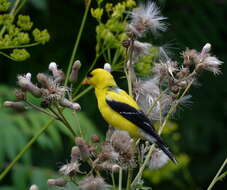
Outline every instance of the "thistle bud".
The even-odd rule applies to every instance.
[[[88,147],[87,145],[82,137],[76,137],[75,140],[76,146],[77,144],[80,150],[80,154],[82,159],[85,161],[89,158],[90,154],[89,149],[88,151]]]
[[[16,90],[15,95],[18,101],[19,100],[25,100],[26,98],[26,93],[21,90]]]
[[[78,146],[74,146],[73,148],[72,146],[71,153],[71,162],[75,162],[75,161],[79,160],[80,156],[80,150]]]
[[[104,65],[104,69],[110,73],[111,73],[111,65],[109,63],[105,63]]]
[[[79,189],[82,190],[103,190],[107,189],[107,185],[104,181],[104,179],[100,177],[99,177],[90,176],[86,177],[82,180],[79,183]]]
[[[49,79],[50,78],[46,75],[42,73],[38,73],[40,74],[37,74],[37,79],[38,81],[44,88],[51,89],[51,85]]]
[[[47,183],[49,186],[53,186],[64,187],[67,183],[67,181],[63,178],[58,178],[56,179],[48,179]]]
[[[65,98],[64,98],[62,99],[61,99],[59,103],[60,103],[61,106],[69,108],[76,111],[80,111],[81,109],[80,105],[77,103],[72,102]]]
[[[123,47],[128,48],[130,46],[131,42],[131,40],[127,39],[128,40],[123,40],[122,43]]]
[[[72,69],[69,80],[71,83],[76,82],[78,77],[78,72],[81,66],[81,62],[78,60],[76,60],[73,65],[72,68]]]
[[[24,111],[25,109],[24,103],[20,102],[5,101],[4,104],[5,107],[12,108],[17,110]]]
[[[31,76],[28,72],[25,76],[21,76],[21,75],[17,77],[18,79],[18,84],[24,91],[28,91],[32,93],[32,95],[36,96],[34,97],[39,97],[43,94],[41,94],[41,89],[39,88],[31,82]]]
[[[211,49],[211,44],[210,43],[206,43],[203,48],[201,52],[201,55],[202,57],[209,53]]]
[[[39,190],[38,186],[36,185],[31,185],[29,189],[30,190]]]
[[[65,75],[63,71],[58,69],[57,66],[58,65],[54,62],[51,62],[49,65],[49,69],[52,73],[55,79],[56,84],[57,83],[61,83],[60,82],[64,81],[65,77]]]
[[[100,140],[99,136],[96,135],[92,135],[91,140],[93,143],[98,143]]]

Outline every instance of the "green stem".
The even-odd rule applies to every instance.
[[[116,185],[114,176],[114,172],[112,170],[111,175],[111,177],[113,185],[114,190],[116,190]]]
[[[131,185],[133,174],[133,170],[131,166],[129,166],[128,171],[128,176],[127,183],[126,190],[130,190],[131,189]]]
[[[66,77],[64,85],[67,86],[67,85],[69,78],[72,67],[75,57],[78,47],[81,37],[85,24],[89,10],[91,2],[91,0],[89,0],[84,13],[82,21],[77,37],[74,47],[70,60],[69,65],[67,71]]]
[[[70,131],[73,135],[74,137],[77,136],[75,132],[68,121],[67,120],[64,115],[62,111],[57,104],[56,107],[60,116],[61,116],[62,120],[62,121],[65,125]]]
[[[75,101],[81,97],[92,89],[94,88],[91,86],[90,86],[85,89],[72,99],[72,101]]]
[[[52,119],[48,121],[38,132],[23,148],[16,156],[14,159],[0,175],[0,182],[7,174],[14,166],[17,162],[28,150],[33,144],[45,131],[51,124],[54,120]]]
[[[16,61],[15,59],[3,52],[0,52],[0,54],[11,60]]]
[[[19,14],[18,13],[27,1],[28,0],[23,0],[15,11],[15,15]]]
[[[41,108],[35,105],[30,102],[26,101],[23,101],[34,109],[48,115],[48,116],[52,117],[57,120],[58,120],[58,116],[57,118],[56,116]]]
[[[19,46],[12,46],[4,47],[0,48],[0,50],[5,49],[10,49],[19,48],[23,48],[35,46],[41,43],[39,42],[33,42],[35,43],[21,45]]]
[[[118,190],[122,190],[122,168],[120,166],[119,171],[119,186]]]
[[[154,143],[150,148],[148,153],[144,162],[140,168],[139,171],[133,181],[131,185],[132,189],[133,188],[141,177],[144,170],[146,166],[150,159],[152,153],[155,147]]]
[[[226,158],[218,171],[213,179],[211,183],[207,189],[207,190],[211,190],[215,184],[218,180],[217,180],[220,174],[227,163],[227,158]]]

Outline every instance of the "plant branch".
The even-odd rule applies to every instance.
[[[70,59],[69,65],[67,71],[66,77],[64,85],[67,86],[67,85],[69,78],[72,67],[75,57],[78,47],[81,37],[85,24],[89,10],[91,2],[91,0],[89,0],[86,6],[86,7],[83,17],[81,25],[78,33],[77,38],[75,42],[74,48]]]
[[[218,171],[215,176],[211,183],[207,189],[207,190],[211,190],[215,184],[219,179],[218,179],[220,174],[224,168],[227,163],[227,158],[226,158]]]

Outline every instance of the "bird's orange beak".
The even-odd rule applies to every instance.
[[[88,78],[85,78],[82,82],[83,85],[91,84],[90,83],[89,81]]]

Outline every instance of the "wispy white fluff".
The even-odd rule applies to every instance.
[[[140,37],[144,36],[147,31],[151,31],[153,34],[157,34],[158,31],[165,31],[167,28],[166,24],[162,22],[167,18],[160,15],[160,11],[156,4],[153,2],[149,2],[145,5],[141,5],[137,8],[136,8],[131,12],[130,13],[131,21],[128,27],[128,30],[134,34],[135,36]]]
[[[149,164],[149,169],[154,170],[158,169],[162,167],[167,163],[169,159],[167,155],[161,150],[157,149],[156,148],[152,154]]]
[[[133,49],[133,58],[135,62],[139,57],[140,57],[149,53],[149,51],[152,46],[150,43],[141,42],[136,40],[135,42],[134,40]]]
[[[221,73],[220,69],[220,65],[221,65],[224,63],[217,58],[218,57],[213,56],[209,56],[205,58],[204,58],[203,62],[204,66],[204,70],[205,69],[211,72],[216,75],[216,74],[220,74]]]

